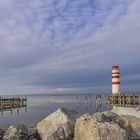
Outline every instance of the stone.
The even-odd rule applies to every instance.
[[[27,127],[26,126],[22,124],[23,125],[13,126],[13,125],[8,128],[8,129],[5,133],[3,137],[3,140],[28,140],[29,139]]]
[[[74,140],[128,140],[129,135],[128,134],[127,130],[123,129],[117,122],[119,121],[119,116],[116,115],[116,114],[109,112],[104,112],[102,113],[88,114],[84,114],[84,115],[77,119],[75,126],[74,136]]]
[[[125,115],[124,115],[122,116],[121,117],[120,125],[126,129],[130,134],[130,136],[131,138],[131,135],[137,137],[139,137],[140,140],[140,118],[138,118],[133,116]]]
[[[112,110],[110,111],[120,116],[122,115],[126,115],[129,116],[127,115],[132,116],[139,118],[140,118],[140,109],[139,108],[125,107],[114,106]]]
[[[120,118],[118,122],[120,126],[127,130],[129,132],[130,136],[139,137],[140,140],[140,111],[138,107],[137,108],[127,107],[120,107],[114,106],[112,110],[111,111],[112,113],[116,113],[115,114],[120,116]]]
[[[40,135],[39,135],[35,126],[30,126],[32,127],[28,127],[28,130],[29,140],[41,140]]]
[[[42,140],[71,140],[73,139],[74,131],[74,127],[76,120],[76,119],[78,115],[76,111],[68,110],[64,108],[61,108],[54,112],[44,119],[37,124],[37,130]]]
[[[31,135],[29,135],[29,140],[41,140],[40,136],[37,131],[33,134]]]
[[[0,129],[0,138],[1,140],[4,134],[4,130],[2,129]]]

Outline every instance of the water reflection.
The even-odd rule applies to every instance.
[[[111,108],[111,106],[107,104],[104,103],[102,98],[101,95],[94,95],[88,94],[90,95],[80,95],[74,96],[74,98],[65,98],[69,96],[49,96],[48,98],[44,97],[43,96],[40,101],[40,97],[38,98],[36,97],[30,98],[30,107],[34,107],[37,106],[37,107],[41,106],[46,107],[52,104],[57,106],[57,104],[62,105],[61,107],[66,107],[64,104],[70,105],[71,109],[77,110],[77,111],[79,114],[80,115],[87,112],[98,112],[104,110],[110,110]],[[18,114],[19,114],[20,110],[27,112],[27,97],[25,98],[19,98],[21,97],[15,98],[3,98],[3,100],[0,96],[0,111],[3,116],[3,112],[11,112],[11,115],[14,111],[15,112]],[[74,106],[74,108],[71,106],[76,105],[76,109]],[[75,97],[76,99],[76,104],[75,102]],[[84,110],[85,107],[85,112]]]
[[[82,114],[81,112],[81,108],[84,104],[85,106],[84,105],[85,110],[84,113],[88,112],[91,113],[96,112],[100,112],[105,110],[109,110],[112,109],[112,106],[108,104],[107,105],[104,101],[104,98],[100,95],[95,95],[97,96],[93,95],[89,94],[90,95],[86,95],[83,97],[84,101],[81,105],[82,98],[81,100],[82,97],[81,96],[77,96],[76,99],[76,109],[80,116]]]
[[[93,113],[107,110],[110,108],[107,108],[107,107],[102,100],[98,98],[98,102],[97,103],[96,95],[90,94],[87,94],[83,95],[54,95],[28,96],[28,113],[27,110],[27,103],[26,105],[22,107],[11,108],[8,110],[4,110],[0,112],[4,115],[0,115],[0,124],[2,128],[6,128],[11,124],[19,124],[23,123],[29,125],[30,125],[34,124],[50,114],[59,108],[65,107],[66,109],[77,110],[78,114],[81,115],[87,113]]]

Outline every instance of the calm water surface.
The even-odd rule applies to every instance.
[[[6,129],[7,127],[11,125],[15,125],[23,123],[27,125],[31,125],[41,120],[48,115],[59,108],[60,108],[64,107],[68,109],[77,110],[80,116],[81,115],[85,113],[90,112],[90,113],[104,111],[110,109],[105,105],[101,104],[101,105],[98,104],[97,106],[96,101],[96,95],[43,95],[41,96],[28,96],[27,99],[27,108],[20,108],[18,113],[16,108],[14,111],[13,109],[12,114],[10,111],[6,111],[0,114],[0,128]]]

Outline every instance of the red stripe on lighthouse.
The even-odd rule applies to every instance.
[[[112,76],[112,78],[119,78],[119,76]]]
[[[119,69],[119,66],[112,66],[112,69]]]
[[[112,84],[120,84],[120,82],[112,82]]]

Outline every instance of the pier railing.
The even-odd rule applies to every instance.
[[[3,111],[11,111],[12,113],[13,109],[15,109],[24,108],[22,107],[26,108],[27,106],[27,97],[0,97],[0,113],[1,111],[3,115]]]

